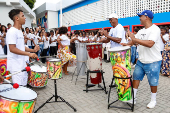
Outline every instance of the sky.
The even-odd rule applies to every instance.
[[[36,0],[36,2],[35,2],[33,10],[40,6],[44,3],[47,2],[52,3],[56,3],[60,1],[61,0]]]

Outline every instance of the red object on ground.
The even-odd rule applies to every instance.
[[[13,88],[17,89],[19,86],[19,84],[15,83],[13,86]]]

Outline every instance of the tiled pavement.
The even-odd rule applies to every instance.
[[[77,109],[77,113],[129,113],[132,111],[128,110],[113,108],[107,109],[107,105],[108,95],[103,92],[105,91],[91,91],[87,93],[82,90],[86,88],[85,87],[86,79],[83,79],[79,78],[76,85],[75,86],[75,81],[76,77],[75,75],[73,81],[71,81],[72,75],[75,69],[75,67],[68,67],[69,75],[63,75],[63,79],[58,80],[57,82],[58,94],[62,97]],[[157,96],[157,104],[155,108],[153,109],[147,109],[146,106],[150,101],[150,89],[146,76],[144,79],[141,83],[139,89],[137,93],[137,104],[136,104],[134,109],[134,113],[170,113],[170,78],[164,77],[165,76],[160,76],[160,77]],[[33,88],[34,90],[38,92],[38,96],[36,104],[34,110],[35,110],[43,103],[54,94],[54,81],[49,79],[48,84],[45,88]],[[49,103],[39,110],[38,113],[74,113],[74,111],[64,103],[63,103],[57,102],[59,103]],[[111,82],[112,76],[112,72],[111,65],[112,64],[103,62],[103,65],[104,75],[107,91],[109,88],[109,86]],[[117,90],[113,89],[111,95],[111,96],[113,100],[117,99],[116,91]],[[120,106],[127,106],[126,104],[118,101],[115,105]]]

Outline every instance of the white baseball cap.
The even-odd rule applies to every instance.
[[[118,15],[115,13],[113,13],[109,15],[110,16],[105,19],[116,18],[118,19]]]

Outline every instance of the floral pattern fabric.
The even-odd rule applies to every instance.
[[[62,61],[62,63],[63,65],[67,63],[68,61],[69,63],[68,67],[69,66],[75,66],[76,64],[76,55],[72,54],[69,50],[69,46],[64,46],[63,48],[59,45],[57,53],[57,57],[61,59]]]
[[[163,50],[162,55],[163,60],[162,61],[162,66],[161,70],[162,74],[166,75],[170,75],[170,67],[169,69],[170,65],[170,50],[168,51]],[[170,47],[170,40],[166,42],[164,48],[167,49],[165,48]]]

